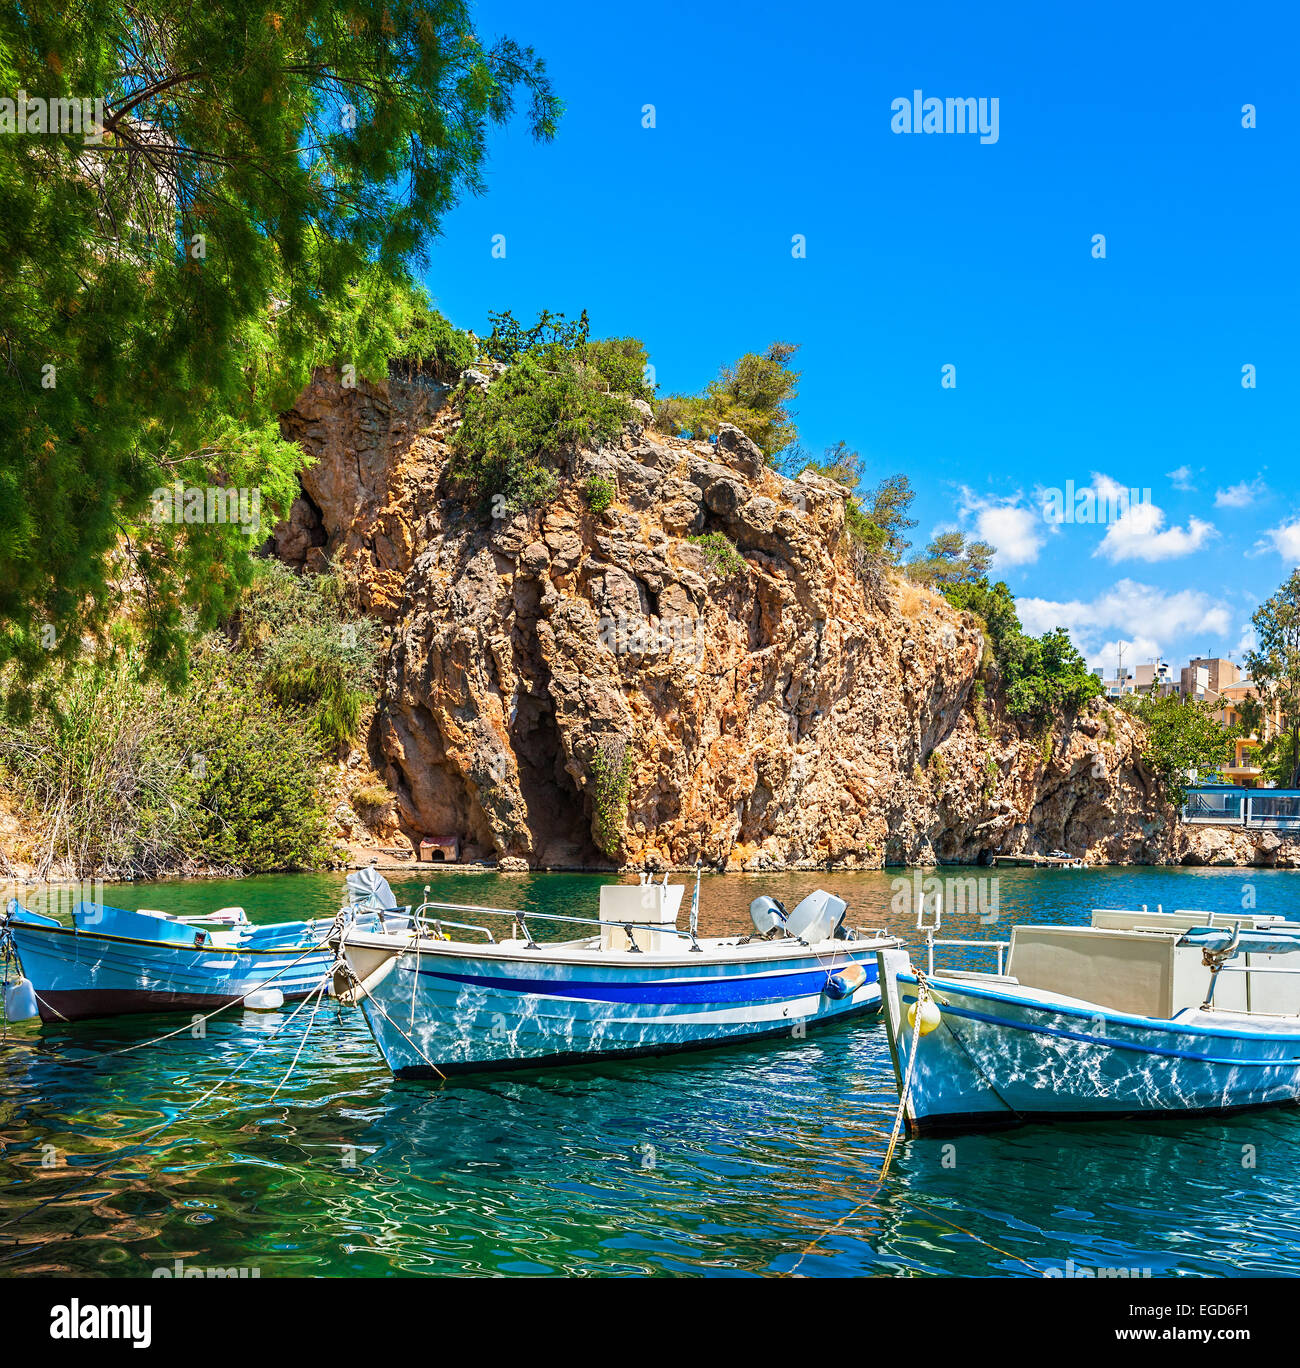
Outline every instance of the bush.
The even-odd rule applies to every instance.
[[[427,301],[420,301],[403,322],[389,362],[389,374],[409,379],[426,375],[444,384],[453,384],[464,370],[473,364],[477,350],[469,333],[455,328],[442,314],[428,306]]]
[[[647,384],[648,356],[643,342],[632,337],[591,340],[589,318],[585,309],[576,323],[569,323],[563,314],[543,311],[534,325],[526,328],[509,311],[488,314],[494,330],[480,346],[485,358],[512,366],[526,356],[532,356],[545,369],[554,369],[566,362],[577,367],[594,389],[650,400],[654,399],[653,389]]]
[[[1071,711],[1076,711],[1102,692],[1101,682],[1088,669],[1086,662],[1074,646],[1064,628],[1056,628],[1037,639],[1022,635],[1009,647],[1003,666],[1008,711],[1011,715],[1028,717],[1043,722]]]
[[[725,578],[746,568],[746,563],[733,542],[722,533],[714,532],[688,537],[689,542],[699,547],[714,570],[720,577]]]
[[[846,530],[856,550],[869,559],[886,559],[897,564],[906,546],[905,534],[917,521],[907,517],[914,495],[907,475],[897,475],[881,480],[869,494],[862,494],[866,469],[860,453],[841,440],[834,445],[826,448],[820,461],[804,460],[801,451],[786,463],[786,472],[795,475],[808,471],[841,484],[853,491],[845,504]]]
[[[625,741],[604,740],[592,757],[591,767],[593,779],[593,839],[598,849],[611,858],[616,858],[619,852],[626,820],[633,761],[632,754]]]
[[[580,351],[579,360],[591,371],[603,379],[611,392],[625,394],[648,401],[654,401],[654,391],[645,378],[649,363],[648,354],[643,343],[638,338],[625,337],[604,339],[589,342]]]
[[[39,848],[32,853],[37,878],[46,878],[55,864],[62,864],[73,877],[137,878],[170,872],[184,862],[195,832],[197,793],[176,724],[177,701],[154,685],[142,682],[140,662],[123,654],[111,662],[74,668],[65,680],[56,705],[37,709],[22,728],[0,723],[0,768],[26,813],[41,825]]]
[[[1057,628],[1036,639],[1023,633],[1012,594],[1004,581],[991,585],[983,574],[976,577],[961,577],[946,583],[941,577],[935,586],[955,609],[972,613],[982,620],[991,651],[1003,679],[1008,714],[1043,722],[1084,705],[1103,691],[1099,680],[1094,676],[1064,629]],[[982,691],[976,723],[982,714]]]
[[[590,511],[598,516],[607,510],[613,503],[617,492],[616,487],[612,482],[599,476],[591,476],[584,486],[584,499]]]
[[[628,401],[611,393],[570,352],[547,355],[548,367],[536,356],[524,355],[485,391],[475,391],[466,398],[463,420],[451,441],[451,473],[484,508],[499,497],[511,511],[548,502],[557,490],[556,472],[560,456],[568,447],[603,444],[616,438],[635,415]]]
[[[349,800],[355,812],[365,821],[370,822],[387,812],[392,805],[394,796],[386,786],[377,782],[359,784],[349,792]]]
[[[334,857],[326,836],[326,815],[319,784],[320,739],[310,727],[295,726],[269,697],[229,680],[217,680],[195,698],[193,741],[198,758],[198,798],[195,852],[208,864],[245,873],[318,867]]]
[[[239,613],[239,647],[246,653],[261,684],[280,706],[305,712],[327,745],[340,748],[358,739],[363,715],[374,697],[379,628],[372,620],[352,614],[340,580],[333,575],[296,574],[278,561],[263,561],[257,578],[245,597]]]
[[[796,397],[800,374],[789,369],[790,360],[798,345],[777,341],[764,354],[748,353],[732,366],[724,366],[717,377],[698,395],[673,395],[661,401],[656,413],[656,427],[665,432],[701,439],[712,435],[723,421],[744,431],[774,464],[778,454],[796,443],[797,431],[789,405]]]
[[[84,666],[68,679],[59,707],[39,710],[22,730],[0,726],[0,763],[27,810],[43,827],[39,851],[34,854],[39,878],[61,863],[74,877],[153,878],[201,865],[239,873],[315,867],[333,858],[325,838],[325,810],[318,780],[322,738],[310,722],[277,706],[245,671],[230,672],[230,658],[208,648],[198,656],[190,692],[175,696],[142,681],[140,661],[124,652],[106,666]]]

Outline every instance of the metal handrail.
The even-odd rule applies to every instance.
[[[447,939],[443,934],[442,930],[443,926],[475,931],[484,934],[490,944],[497,944],[496,939],[490,928],[470,923],[442,918],[432,918],[432,924],[440,939]],[[413,911],[412,918],[417,925],[425,928],[427,924],[421,915],[427,907],[439,906],[438,904],[422,903]]]
[[[928,974],[935,974],[934,961],[934,946],[958,947],[997,948],[997,975],[1003,976],[1004,952],[1010,945],[1010,940],[935,939],[929,936],[927,943]]]
[[[619,920],[611,921],[551,913],[528,913],[518,909],[506,909],[477,905],[462,905],[429,901],[421,904],[416,913],[417,917],[426,908],[431,908],[502,916],[510,918],[515,928],[519,930],[529,949],[540,948],[534,940],[527,923],[528,916],[533,915],[543,920],[598,927],[612,927],[622,929],[627,934],[630,952],[642,953],[632,934],[636,930],[656,931],[689,940],[693,949],[700,949],[694,930],[683,931],[663,923],[641,923]],[[446,925],[454,925],[484,931],[488,928],[472,927],[467,924],[447,921]]]

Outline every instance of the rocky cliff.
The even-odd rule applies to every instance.
[[[283,423],[313,458],[291,518],[275,532],[276,552],[293,565],[337,564],[390,633],[370,755],[394,792],[406,837],[459,837],[463,858],[496,858],[513,867],[710,864],[745,869],[980,861],[998,852],[1068,850],[1095,862],[1197,862],[1205,834],[1181,829],[1142,762],[1135,722],[1100,702],[1041,736],[1006,716],[978,622],[934,595],[855,557],[845,532],[844,489],[810,474],[791,481],[772,471],[742,432],[725,427],[716,443],[681,441],[632,424],[618,444],[569,454],[557,499],[547,508],[489,519],[456,495],[446,467],[461,391],[400,382],[345,388],[322,372]],[[1206,862],[1290,862],[1291,846],[1278,850],[1210,854]],[[614,502],[594,514],[585,491],[593,476],[608,483]],[[725,543],[690,538],[720,532],[740,553],[729,557]]]

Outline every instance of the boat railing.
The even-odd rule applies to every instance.
[[[927,920],[924,903],[917,912],[917,929],[926,933],[927,973],[932,976],[935,972],[935,947],[946,948],[996,949],[997,974],[1000,978],[1004,974],[1005,954],[1010,945],[1010,940],[945,939],[934,936],[942,925],[942,906],[937,904],[933,908],[933,920]]]
[[[427,900],[416,909],[415,915],[418,921],[426,909],[508,918],[528,949],[540,948],[529,929],[528,920],[530,915],[546,921],[588,926],[603,929],[607,927],[623,930],[627,936],[629,951],[640,954],[642,948],[636,942],[633,931],[658,932],[690,941],[692,952],[702,952],[693,929],[684,931],[664,923],[643,923],[621,920],[605,920],[546,912],[530,914],[518,909],[508,909],[479,905],[467,905],[437,902]],[[450,925],[486,932],[491,940],[491,933],[486,928],[440,918],[433,918],[434,924]]]
[[[412,919],[418,927],[425,928],[432,926],[438,939],[448,939],[444,933],[444,927],[449,927],[477,932],[485,936],[489,944],[496,944],[496,938],[491,929],[485,926],[441,917],[428,918],[423,915],[428,908],[440,907],[440,904],[424,903],[415,908]]]
[[[934,952],[936,947],[969,948],[980,948],[997,949],[997,976],[1003,976],[1005,952],[1010,947],[1010,940],[1000,940],[936,939],[930,936],[927,940],[927,972],[931,975],[935,973]]]

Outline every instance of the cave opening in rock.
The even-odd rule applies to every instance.
[[[584,799],[565,767],[565,757],[549,696],[526,695],[519,700],[509,734],[518,769],[520,792],[526,807],[534,848],[533,862],[540,865],[565,866],[589,866],[603,861],[591,839],[589,817]]]

